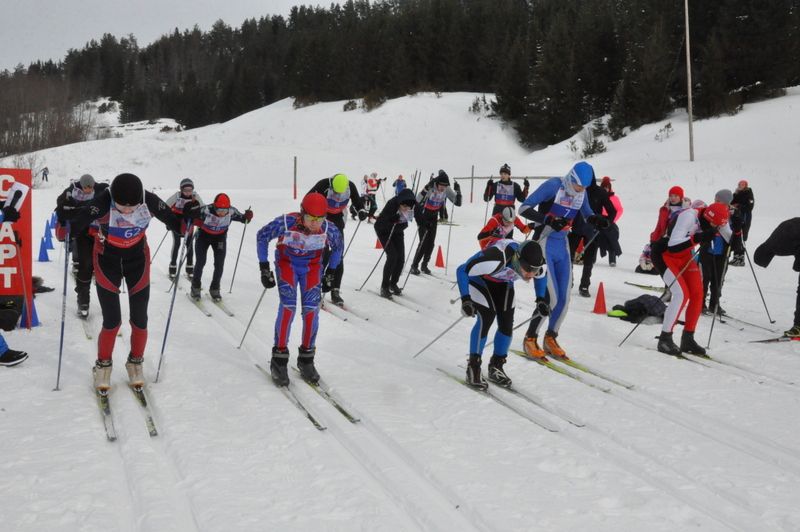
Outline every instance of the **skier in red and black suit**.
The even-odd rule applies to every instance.
[[[516,209],[512,206],[502,208],[501,212],[493,215],[477,236],[481,250],[484,250],[499,240],[504,239],[509,239],[515,227],[525,234],[530,233],[532,224],[528,225],[516,216]]]
[[[663,275],[664,282],[669,286],[672,297],[664,315],[662,330],[657,347],[658,351],[672,355],[679,355],[683,352],[699,355],[705,354],[705,350],[694,340],[694,334],[703,303],[702,275],[693,250],[696,244],[712,241],[717,233],[728,227],[729,212],[727,204],[714,203],[707,207],[700,201],[697,208],[691,207],[680,212],[668,228],[669,239],[663,257],[667,269]],[[684,329],[679,348],[672,339],[674,325],[685,306],[686,308]]]
[[[391,300],[393,295],[401,295],[402,289],[397,285],[402,272],[405,257],[404,232],[414,215],[413,211],[416,201],[413,192],[406,188],[401,191],[387,202],[378,217],[374,225],[375,231],[385,251],[386,257],[386,262],[384,266],[380,295]]]
[[[275,325],[275,335],[270,366],[271,377],[277,386],[289,385],[288,368],[289,351],[287,347],[292,322],[296,312],[298,287],[300,291],[303,328],[297,363],[303,379],[313,383],[318,382],[320,377],[314,365],[315,347],[319,309],[321,302],[321,282],[332,283],[333,271],[338,265],[342,255],[342,234],[335,225],[326,220],[327,204],[325,197],[313,191],[303,198],[300,211],[282,215],[260,229],[257,236],[257,249],[260,265],[262,285],[268,289],[279,285],[280,302]],[[277,239],[274,259],[278,279],[269,268],[269,242]],[[331,247],[331,255],[324,282],[322,278],[322,258],[326,247]]]
[[[77,295],[78,315],[84,319],[88,317],[90,302],[90,292],[93,273],[93,265],[92,250],[94,243],[94,239],[99,227],[97,223],[93,222],[80,233],[71,232],[70,237],[77,260],[78,266],[75,278],[76,282],[75,291]],[[56,232],[58,240],[64,241],[66,236],[65,207],[65,202],[79,205],[84,202],[92,200],[96,195],[108,188],[108,184],[104,183],[97,184],[90,174],[85,174],[69,185],[57,199],[56,213],[59,223]]]
[[[177,274],[177,258],[180,247],[184,242],[184,237],[189,225],[183,215],[185,206],[190,203],[202,206],[203,202],[198,193],[195,191],[193,182],[190,178],[185,178],[180,181],[179,191],[175,193],[166,200],[166,204],[170,207],[175,215],[182,219],[180,231],[173,233],[173,244],[169,268],[169,275],[170,279],[174,278]],[[185,272],[190,278],[193,274],[194,268],[194,255],[191,239],[186,250],[186,261]],[[194,239],[194,233],[190,238]]]
[[[511,182],[511,170],[509,164],[504,164],[500,169],[500,180],[496,182],[490,179],[487,184],[484,194],[484,201],[489,202],[493,196],[495,199],[495,204],[492,211],[493,215],[500,213],[505,206],[515,206],[515,201],[523,202],[527,198],[529,190],[529,183],[527,179],[523,179],[523,188],[517,183]]]
[[[221,301],[220,288],[220,283],[223,272],[226,253],[227,234],[232,220],[246,224],[252,220],[253,213],[249,208],[243,213],[231,206],[230,199],[227,194],[222,193],[217,195],[211,205],[197,205],[190,201],[184,208],[184,217],[193,221],[199,228],[197,238],[194,237],[196,261],[193,273],[191,289],[191,297],[198,301],[201,297],[202,278],[203,270],[207,259],[208,247],[212,248],[214,259],[214,270],[211,283],[209,287],[209,295],[216,301]]]
[[[335,225],[343,235],[346,221],[345,211],[348,207],[348,203],[352,201],[351,211],[355,210],[360,221],[364,221],[368,215],[363,201],[355,184],[344,174],[339,173],[329,178],[322,179],[315,184],[309,192],[317,192],[326,197],[328,207],[326,216],[327,220]],[[342,260],[333,272],[333,283],[329,286],[323,286],[323,292],[331,292],[331,301],[335,304],[340,306],[344,304],[340,291],[344,268]],[[323,259],[323,265],[327,267],[330,259],[330,248],[328,248]]]
[[[462,197],[459,184],[455,182],[451,190],[449,177],[444,170],[440,170],[433,182],[428,184],[417,194],[417,204],[415,208],[415,219],[417,223],[420,241],[411,266],[410,272],[417,276],[421,273],[432,274],[427,265],[433,252],[438,220],[438,211],[444,207],[447,199],[453,202],[455,206],[461,206]],[[422,262],[421,268],[417,266]]]
[[[118,330],[121,324],[121,315],[119,295],[123,277],[128,288],[131,332],[130,352],[126,365],[131,385],[137,387],[143,386],[142,362],[147,339],[150,265],[150,252],[145,232],[153,216],[163,222],[170,230],[179,231],[181,220],[174,215],[166,204],[153,193],[144,190],[141,180],[133,174],[125,173],[114,178],[110,187],[79,208],[73,210],[72,228],[79,232],[96,219],[99,224],[99,230],[95,238],[93,256],[97,296],[102,309],[103,325],[98,337],[98,357],[94,370],[94,384],[97,391],[106,392],[110,387],[110,377],[112,366],[112,355]]]

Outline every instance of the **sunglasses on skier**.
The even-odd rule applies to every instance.
[[[321,216],[313,216],[308,214],[304,214],[305,218],[310,222],[320,222],[325,219],[325,215]]]

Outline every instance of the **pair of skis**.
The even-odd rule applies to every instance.
[[[204,304],[202,299],[196,299],[192,297],[190,293],[187,293],[187,296],[192,303],[204,314],[208,317],[212,317],[212,314]],[[209,299],[224,313],[229,317],[233,317],[234,313],[223,303],[221,299],[217,300],[210,296],[209,295]]]
[[[108,441],[112,442],[117,440],[117,435],[114,420],[113,412],[111,408],[108,392],[95,390],[98,405],[103,421],[105,431]],[[158,433],[148,402],[147,397],[142,387],[138,387],[128,386],[142,408],[145,416],[146,426],[150,437],[156,437]]]
[[[343,403],[342,399],[338,397],[327,383],[321,379],[316,383],[312,383],[301,379],[316,392],[321,397],[333,407],[346,419],[351,423],[355,424],[360,422],[360,418],[350,411]],[[295,393],[291,385],[286,386],[276,386],[283,394],[318,430],[322,431],[328,429],[325,425],[313,415],[309,409]],[[269,381],[272,382],[272,378],[268,370],[256,363],[258,370],[262,372]],[[301,374],[297,368],[291,367],[297,375]]]

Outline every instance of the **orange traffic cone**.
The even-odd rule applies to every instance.
[[[593,313],[600,314],[607,314],[605,299],[604,290],[604,286],[602,282],[600,282],[597,293]]]
[[[383,249],[383,247],[379,239],[376,239],[375,249]]]
[[[445,265],[444,258],[441,245],[439,245],[437,255],[435,266],[439,268],[445,268]]]

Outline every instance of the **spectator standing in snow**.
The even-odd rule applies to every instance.
[[[740,180],[731,200],[731,204],[736,210],[737,215],[742,219],[742,237],[743,243],[747,241],[752,220],[752,213],[754,206],[754,197],[752,189],[750,188],[747,180]],[[731,266],[744,266],[745,260],[743,249],[741,253],[735,253],[730,262]]]

